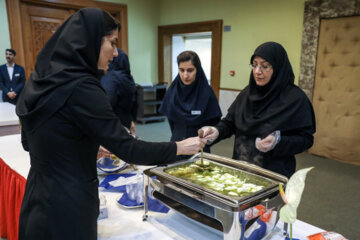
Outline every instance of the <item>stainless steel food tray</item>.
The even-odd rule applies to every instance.
[[[234,197],[228,196],[177,177],[167,174],[164,170],[168,168],[199,160],[201,154],[197,154],[188,160],[164,166],[152,168],[144,171],[144,192],[147,193],[150,186],[152,189],[152,196],[171,208],[191,218],[224,232],[224,239],[243,239],[244,233],[254,221],[243,222],[239,221],[243,216],[247,210],[258,205],[262,205],[269,209],[274,209],[275,215],[283,204],[278,189],[279,182],[286,186],[287,178],[278,174],[249,163],[211,154],[204,153],[204,159],[224,167],[238,171],[242,171],[256,178],[266,179],[271,182],[270,186],[243,197]],[[145,210],[144,219],[146,219],[148,212],[147,195],[145,195]],[[278,216],[273,224],[277,224]]]

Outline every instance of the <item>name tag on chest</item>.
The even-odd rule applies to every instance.
[[[13,75],[16,77],[21,76],[19,75],[21,74],[17,73]]]
[[[192,110],[191,113],[191,115],[201,115],[201,110]]]

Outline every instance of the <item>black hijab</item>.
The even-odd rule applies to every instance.
[[[211,87],[200,64],[199,66],[195,66],[197,71],[195,81],[189,85],[183,84],[179,75],[179,73],[167,91],[162,104],[159,109],[159,112],[167,116],[171,120],[175,122],[183,122],[189,125],[200,125],[210,120],[221,116],[222,114],[215,95]],[[192,114],[192,111],[200,111],[201,115]]]
[[[62,107],[73,91],[78,83],[86,79],[92,79],[100,84],[99,79],[99,72],[97,66],[100,51],[104,25],[103,11],[97,8],[86,8],[80,10],[66,20],[53,35],[38,54],[35,69],[19,98],[16,109],[16,113],[20,117],[23,127],[28,131],[33,131],[54,114],[58,109]]]
[[[114,58],[112,62],[109,65],[109,72],[114,70],[115,71],[120,71],[122,72],[130,75],[131,74],[130,69],[130,65],[129,60],[127,55],[124,51],[119,48],[117,48],[118,54],[118,56]]]
[[[130,112],[136,102],[136,88],[135,83],[130,71],[130,65],[129,60],[127,54],[118,47],[118,56],[114,57],[113,61],[109,64],[109,68],[108,72],[101,80],[101,84],[108,94],[114,91],[118,97],[116,103],[111,102],[112,106],[114,110],[119,107],[126,112]]]
[[[235,110],[236,114],[236,118],[235,123],[237,128],[246,135],[252,135],[264,137],[276,130],[284,131],[293,130],[298,128],[311,127],[315,133],[315,118],[312,106],[309,100],[301,89],[294,85],[294,74],[285,49],[279,44],[275,42],[266,42],[257,48],[251,58],[250,62],[251,64],[255,56],[261,57],[271,64],[273,69],[273,73],[269,83],[261,87],[257,85],[251,71],[249,84],[239,95],[239,105],[237,105]]]

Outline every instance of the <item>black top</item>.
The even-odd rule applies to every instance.
[[[269,62],[273,67],[274,71],[271,79],[269,83],[262,87],[257,86],[252,73],[251,72],[249,84],[237,97],[228,110],[227,116],[216,126],[219,131],[219,137],[217,141],[229,137],[235,133],[235,140],[233,158],[251,162],[289,177],[295,172],[295,161],[294,154],[300,153],[312,146],[313,142],[313,134],[315,131],[315,118],[312,105],[307,97],[301,89],[294,84],[294,75],[285,50],[279,43],[269,42],[259,46],[252,57],[251,62],[255,56],[260,56]],[[255,147],[255,141],[256,137],[264,138],[269,134],[279,129],[281,133],[281,140],[272,151],[265,153],[259,152]]]
[[[25,132],[26,138],[24,144],[30,152],[31,166],[27,181],[25,193],[20,214],[19,231],[19,239],[97,239],[97,217],[99,212],[98,185],[96,166],[96,158],[99,144],[104,146],[119,157],[127,162],[145,165],[154,165],[175,160],[176,156],[176,143],[152,143],[136,140],[126,132],[111,107],[100,85],[90,80],[80,82],[64,106],[34,132]]]
[[[130,128],[131,122],[136,120],[137,106],[137,101],[136,97],[137,95],[135,83],[130,71],[130,66],[128,57],[122,50],[118,48],[119,55],[110,63],[108,72],[101,80],[101,85],[106,90],[107,96],[114,111],[116,115],[120,118],[121,122],[125,127]]]
[[[17,113],[20,118],[22,126],[22,137],[24,149],[29,151],[31,164],[20,214],[19,227],[19,239],[97,239],[97,218],[99,210],[97,171],[96,168],[96,156],[100,144],[108,149],[126,162],[147,165],[166,163],[176,159],[176,143],[152,143],[136,140],[126,132],[119,119],[114,113],[102,87],[97,72],[97,64],[103,32],[103,17],[101,9],[91,8],[79,10],[62,25],[48,42],[38,56],[36,69],[26,86],[17,105]]]

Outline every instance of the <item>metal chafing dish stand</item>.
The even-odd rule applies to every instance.
[[[204,153],[204,160],[205,160],[233,169],[243,171],[247,173],[267,179],[272,182],[271,186],[251,194],[244,197],[230,197],[168,174],[164,170],[169,167],[183,164],[189,162],[194,162],[200,159],[200,154],[196,154],[188,160],[164,166],[152,168],[144,171],[144,193],[148,193],[149,185],[152,189],[152,196],[170,208],[177,211],[190,218],[219,230],[223,232],[225,240],[244,239],[244,234],[248,235],[251,230],[250,226],[257,220],[258,216],[248,221],[243,221],[246,211],[260,204],[268,209],[272,209],[274,214],[276,214],[275,220],[272,224],[271,229],[275,226],[279,218],[277,213],[283,205],[279,192],[279,183],[286,185],[288,179],[283,176],[249,163],[215,155],[213,154]],[[143,218],[144,222],[147,218],[148,210],[148,194],[145,194],[144,206],[145,212]]]

